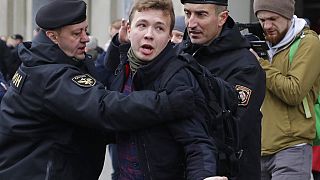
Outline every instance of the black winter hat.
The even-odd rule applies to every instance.
[[[86,3],[82,1],[59,0],[56,0],[47,4],[39,9],[36,15],[35,21],[38,26],[44,29],[50,30],[62,27],[67,25],[71,25],[83,22],[86,18]]]
[[[12,35],[9,37],[15,40],[22,40],[23,42],[23,36],[19,34],[16,34]]]
[[[199,4],[214,4],[228,6],[228,0],[180,0],[182,4],[188,3]]]

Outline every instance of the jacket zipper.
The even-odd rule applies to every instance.
[[[47,164],[46,173],[45,180],[49,180],[50,178],[50,174],[52,166],[52,162],[50,159]]]
[[[192,55],[193,57],[203,48],[200,48],[196,50]]]
[[[145,143],[143,141],[143,144],[142,144],[144,148],[144,153],[146,161],[147,168],[150,180],[154,179],[152,177],[152,176],[150,168],[149,161],[147,154],[146,147]]]

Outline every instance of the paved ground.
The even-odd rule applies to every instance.
[[[104,167],[101,174],[99,178],[99,180],[111,180],[111,176],[110,175],[112,171],[110,158],[108,151],[108,150],[107,148],[106,153],[105,162]]]
[[[108,152],[108,148],[106,151],[106,155],[105,160],[104,167],[101,174],[99,178],[99,180],[111,180],[111,176],[110,175],[112,171],[110,157]],[[311,177],[311,180],[313,180],[313,177]]]

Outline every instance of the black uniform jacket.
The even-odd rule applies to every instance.
[[[175,88],[179,86],[193,86],[199,97],[196,109],[193,117],[182,121],[155,126],[144,130],[130,132],[130,136],[138,147],[138,156],[144,176],[145,180],[200,180],[215,175],[216,171],[216,149],[213,138],[209,137],[206,123],[207,119],[206,113],[206,106],[204,102],[204,97],[195,78],[188,69],[183,69],[177,72],[169,81],[166,87],[161,87],[160,83],[166,75],[162,72],[170,65],[170,62],[177,60],[176,52],[170,42],[166,47],[153,61],[137,70],[133,77],[133,83],[136,90],[142,90],[146,89],[160,91],[164,88],[169,89]],[[118,48],[121,55],[120,64],[118,68],[116,77],[111,85],[110,89],[121,91],[128,76],[128,63],[127,52],[130,45],[121,45],[120,48],[115,46],[114,52]],[[110,64],[112,60],[119,61],[119,56],[113,58],[109,56]],[[122,137],[121,132],[117,137]]]
[[[98,179],[103,166],[105,153],[106,137],[100,132],[123,131],[146,127],[165,121],[175,119],[166,92],[159,93],[151,91],[135,92],[127,96],[117,92],[107,91],[103,85],[98,82],[90,75],[93,65],[90,59],[78,60],[66,56],[42,31],[31,43],[19,46],[19,56],[23,62],[12,81],[11,86],[5,95],[1,103],[0,122],[0,179],[7,180],[19,180],[23,179],[42,180],[58,179],[73,180],[89,180]]]
[[[239,104],[238,109],[240,116],[240,138],[241,148],[244,150],[241,159],[239,179],[248,180],[255,180],[260,179],[260,172],[261,128],[261,124],[262,114],[260,110],[265,94],[265,74],[254,55],[247,49],[250,48],[249,43],[240,33],[235,23],[231,17],[228,17],[227,21],[224,26],[220,35],[208,46],[200,46],[191,44],[190,40],[187,36],[184,42],[179,45],[179,50],[189,53],[193,55],[199,63],[205,66],[214,74],[230,83],[236,87],[239,93]]]

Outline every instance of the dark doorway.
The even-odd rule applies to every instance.
[[[309,19],[311,24],[311,29],[315,31],[319,34],[320,34],[320,1],[318,0],[301,0],[300,4],[298,0],[296,3],[296,8],[297,12],[299,10],[297,13],[298,17],[305,18]]]

